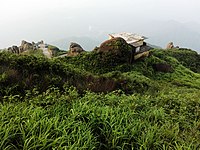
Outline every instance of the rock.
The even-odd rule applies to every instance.
[[[70,44],[68,56],[76,56],[81,53],[85,51],[84,50],[79,44],[71,42],[73,43]]]
[[[100,47],[98,51],[101,52],[105,52],[103,53],[108,52],[109,52],[117,54],[121,54],[123,51],[127,51],[128,47],[128,43],[122,38],[118,37],[117,38],[113,38],[104,42],[100,45]]]
[[[169,42],[171,43],[168,43],[166,49],[170,49],[174,48],[173,42]]]
[[[8,50],[10,52],[18,54],[20,53],[19,48],[16,46],[11,46],[13,47],[9,47]]]
[[[30,43],[24,40],[22,40],[21,45],[19,47],[15,46],[9,47],[8,50],[9,51],[13,53],[18,53],[16,54],[23,53],[25,51],[32,50],[36,50],[40,48],[39,45],[40,44],[44,43],[45,42],[41,41],[37,43],[34,42]]]
[[[21,43],[21,45],[19,48],[21,53],[22,52],[29,50],[35,50],[36,49],[34,44],[27,42],[23,40]]]
[[[39,44],[45,44],[43,40],[42,40],[37,43]]]
[[[152,48],[152,47],[147,45],[145,41],[141,47],[140,45],[140,50],[139,51],[135,53],[134,58],[134,60],[136,60],[147,57],[150,55],[150,51]]]
[[[150,56],[149,55],[149,51],[145,51],[140,53],[135,54],[134,59],[135,60],[136,60]]]
[[[135,52],[135,51],[134,47],[128,44],[123,38],[117,37],[115,38],[113,38],[104,42],[100,45],[99,49],[95,50],[98,52],[103,53],[108,53],[114,56],[112,57],[115,58],[121,58],[118,60],[125,62],[129,62],[133,61],[130,59],[132,59]]]
[[[153,68],[155,71],[169,73],[174,71],[171,65],[164,63],[157,63],[159,64],[155,64],[154,63]]]

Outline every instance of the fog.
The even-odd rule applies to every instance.
[[[183,39],[179,42],[177,38],[166,36],[166,41],[163,33],[163,42],[159,41],[161,35],[157,35],[162,31],[162,27],[170,22],[176,22],[185,27],[182,29],[191,28],[184,37],[179,37],[181,38],[187,39],[190,33],[191,35],[190,39],[194,33],[198,33],[196,37],[200,36],[200,30],[198,27],[200,19],[200,9],[198,8],[200,5],[200,0],[170,0],[166,1],[156,0],[84,0],[0,0],[0,48],[5,48],[12,45],[20,45],[21,40],[34,41],[38,41],[42,39],[47,42],[50,43],[57,40],[73,36],[85,36],[93,38],[106,39],[108,33],[119,32],[132,32],[141,34],[149,37],[149,41],[161,46],[170,39],[175,41],[179,44],[188,47],[192,44],[183,43]],[[193,41],[196,43],[200,43],[199,41]],[[198,48],[198,45],[193,48]],[[181,33],[182,31],[177,32]]]

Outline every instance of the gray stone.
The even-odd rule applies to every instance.
[[[11,46],[13,47],[9,47],[8,50],[10,52],[18,54],[20,53],[19,48],[16,46]]]
[[[85,51],[84,50],[79,44],[71,42],[73,43],[70,44],[68,56],[76,56],[81,53]]]

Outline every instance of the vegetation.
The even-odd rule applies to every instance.
[[[184,66],[192,70],[192,71],[200,73],[200,55],[196,52],[189,49],[174,49],[170,50],[163,50],[161,54],[159,51],[159,49],[155,54],[156,56],[160,55],[164,56],[166,55],[174,57]]]
[[[42,56],[44,56],[43,51],[40,49],[36,49],[38,50],[28,50],[22,53],[22,55],[32,55],[37,57]]]
[[[120,58],[114,57],[110,53],[105,54],[94,52],[87,52],[75,57],[58,58],[48,59],[44,57],[33,55],[17,55],[4,52],[0,53],[0,130],[0,149],[101,149],[103,150],[110,149],[200,149],[200,75],[198,72],[199,55],[193,51],[189,50],[166,50],[152,49],[149,57],[138,61],[131,64],[120,61]],[[158,63],[169,64],[174,70],[168,73],[156,71],[153,66]]]
[[[5,51],[7,49],[0,49],[0,51]]]

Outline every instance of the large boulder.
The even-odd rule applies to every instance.
[[[173,42],[169,42],[166,47],[166,49],[170,49],[174,48]]]
[[[117,37],[115,38],[113,38],[102,43],[98,49],[95,51],[102,53],[106,54],[106,53],[111,55],[112,57],[113,55],[113,59],[117,59],[123,62],[130,62],[132,58],[133,54],[134,56],[135,51],[134,47],[128,44],[123,38]]]
[[[20,52],[23,52],[29,50],[35,50],[36,49],[35,44],[30,43],[23,40],[21,43],[21,46],[19,46]]]
[[[68,56],[76,56],[81,53],[85,51],[84,50],[79,44],[75,43],[72,42],[70,45],[69,49]]]

